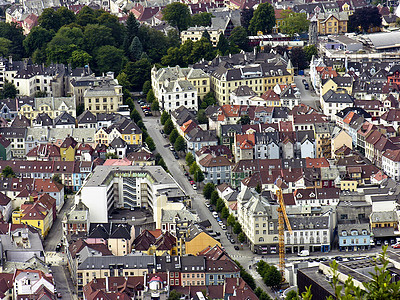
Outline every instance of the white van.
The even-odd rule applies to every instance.
[[[310,255],[309,250],[303,250],[297,254],[299,255],[297,256],[304,257],[309,256]]]

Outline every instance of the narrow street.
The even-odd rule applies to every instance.
[[[315,92],[311,90],[312,86],[309,81],[308,81],[310,88],[309,90],[306,90],[302,81],[304,79],[308,80],[308,76],[304,76],[298,75],[294,77],[294,82],[295,82],[297,87],[298,87],[301,94],[300,103],[302,103],[312,107],[318,110],[320,110],[320,102],[319,97]]]

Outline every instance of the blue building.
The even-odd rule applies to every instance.
[[[370,227],[369,223],[363,223],[359,224],[338,224],[339,248],[340,251],[351,251],[366,250],[370,248],[371,234]]]
[[[206,259],[206,286],[213,285],[223,285],[225,282],[225,278],[240,278],[240,270],[238,266],[232,261],[228,259],[214,260]]]

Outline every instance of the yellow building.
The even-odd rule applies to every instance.
[[[52,212],[43,205],[39,203],[34,203],[36,204],[31,204],[27,206],[24,210],[14,211],[12,214],[12,224],[26,224],[31,226],[37,228],[43,237],[47,236],[48,233],[53,223],[53,217]],[[24,207],[22,205],[21,209]]]
[[[331,90],[337,93],[346,93],[347,91],[347,94],[352,95],[353,83],[353,79],[351,76],[347,77],[343,77],[337,76],[338,77],[330,78],[322,83],[321,88],[321,95],[325,95],[329,90]]]
[[[289,84],[293,83],[293,79],[294,69],[290,60],[289,60],[287,64],[282,60],[278,65],[276,61],[273,63],[268,63],[262,62],[258,63],[249,60],[247,65],[235,65],[229,68],[222,66],[215,71],[213,73],[211,77],[211,89],[214,91],[216,99],[220,105],[229,104],[230,102],[230,93],[232,92],[241,86],[247,86],[253,90],[258,96],[260,96],[267,91],[274,88],[276,84]],[[242,58],[238,57],[236,59],[246,59],[248,54],[239,53],[234,56],[243,56]],[[232,55],[232,61],[235,61],[233,57]]]
[[[353,192],[357,191],[358,181],[356,180],[342,180],[341,179],[340,184],[341,191],[349,191]]]
[[[100,113],[108,113],[117,112],[119,106],[123,104],[122,85],[105,85],[92,87],[86,90],[83,97],[85,110],[88,110],[95,114]]]
[[[336,150],[337,150],[343,146],[347,146],[348,148],[352,149],[353,145],[352,142],[352,138],[347,132],[343,130],[339,130],[335,129],[333,134],[331,138],[331,157],[335,159],[335,154]]]
[[[217,245],[221,247],[221,243],[216,240],[208,234],[205,232],[201,232],[192,238],[188,238],[190,239],[185,242],[185,253],[186,255],[190,254],[195,255],[209,246],[213,248],[216,244]]]
[[[19,109],[19,114],[23,115],[29,119],[32,120],[36,119],[38,115],[42,113],[46,113],[50,118],[54,119],[61,115],[62,113],[66,112],[70,115],[75,118],[76,116],[76,112],[75,97],[46,97],[42,98],[34,98],[34,104],[26,104],[22,105]]]
[[[316,157],[319,158],[325,157],[326,158],[331,158],[331,152],[332,154],[331,147],[331,138],[334,127],[331,123],[318,123],[320,124],[315,124],[314,128],[316,144]]]
[[[372,212],[371,217],[370,215],[371,227],[372,229],[377,228],[390,228],[390,227],[397,231],[398,229],[398,220],[397,213],[394,211],[381,211],[377,212]]]
[[[77,142],[71,137],[67,137],[61,145],[60,148],[61,161],[75,161],[75,153],[78,146],[78,142]]]
[[[344,12],[334,13],[322,13],[318,15],[317,23],[318,33],[322,35],[339,34],[347,33],[348,12],[342,11]]]

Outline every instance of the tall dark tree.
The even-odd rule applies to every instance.
[[[125,26],[126,32],[123,45],[126,52],[127,53],[128,53],[128,49],[131,44],[134,37],[137,36],[139,28],[139,23],[133,13],[129,13],[126,23],[126,28]]]
[[[132,89],[139,91],[140,91],[144,83],[150,76],[151,62],[147,59],[140,59],[140,60],[133,62],[128,62],[125,67],[124,66],[123,72],[127,74],[129,82],[131,83]]]
[[[211,37],[208,31],[206,30],[204,30],[202,34],[202,38],[204,38],[208,40],[209,41],[211,41]]]
[[[203,12],[202,13],[198,13],[193,15],[191,21],[191,25],[194,26],[201,26],[206,27],[211,26],[212,18],[213,17],[211,13]]]
[[[241,26],[238,26],[233,29],[229,38],[229,42],[234,45],[245,51],[248,51],[250,47],[249,46],[249,42],[247,32],[245,28]]]
[[[169,4],[164,8],[163,13],[163,20],[167,21],[171,26],[175,27],[180,31],[186,30],[190,25],[191,21],[191,17],[189,9],[187,5],[182,3],[176,2]]]
[[[143,49],[142,44],[137,36],[135,37],[134,37],[131,44],[129,48],[130,57],[136,60],[140,59],[141,56],[143,52]]]
[[[25,53],[23,45],[23,41],[25,37],[24,38],[22,27],[20,26],[16,23],[12,23],[0,22],[0,37],[7,39],[11,41],[12,41],[11,47],[9,49],[9,54],[13,56],[13,59],[17,60],[21,60],[24,57]]]
[[[33,52],[37,49],[44,47],[46,47],[47,43],[51,41],[53,35],[51,32],[44,28],[40,26],[35,26],[26,37],[23,42],[24,47],[27,55],[31,56]]]
[[[298,70],[302,70],[306,69],[309,65],[307,62],[306,57],[304,50],[300,47],[293,47],[290,52],[290,58],[294,68],[295,68]]]
[[[109,13],[110,12],[103,12],[97,19],[97,23],[107,27],[111,29],[112,35],[115,41],[118,46],[122,44],[124,41],[124,27],[119,21],[118,17]]]
[[[85,45],[85,49],[89,54],[92,53],[96,49],[103,46],[110,45],[114,46],[115,42],[115,39],[113,38],[112,31],[111,29],[103,25],[95,24],[89,24],[85,27],[84,34]]]
[[[366,6],[355,10],[355,12],[349,17],[348,26],[348,32],[367,32],[369,28],[376,27],[380,27],[382,24],[382,18],[377,7],[375,6]]]
[[[83,6],[81,10],[78,13],[76,17],[76,23],[82,26],[86,26],[88,24],[93,24],[97,23],[96,16],[95,12],[91,8],[87,6]]]
[[[2,99],[11,98],[11,99],[16,97],[17,94],[17,90],[14,84],[10,82],[6,82],[3,87],[1,94]]]
[[[217,44],[217,48],[220,54],[223,55],[227,54],[227,53],[229,50],[229,43],[225,36],[221,33],[219,37],[218,43]]]
[[[247,30],[250,24],[250,20],[252,19],[254,13],[254,9],[252,8],[246,8],[242,10],[240,14],[241,14],[240,21],[241,19],[241,25]]]
[[[106,45],[97,49],[95,57],[96,58],[97,70],[101,73],[105,73],[109,71],[115,72],[117,74],[120,72],[127,60],[122,50],[110,45]],[[143,84],[143,82],[138,83],[141,87]]]
[[[264,33],[264,34],[272,32],[272,29],[275,25],[276,20],[275,19],[275,12],[273,7],[270,3],[266,2],[267,3],[262,3],[258,5],[257,9],[255,10],[252,18],[250,21],[249,27],[248,29],[250,33],[255,35],[260,31]]]

